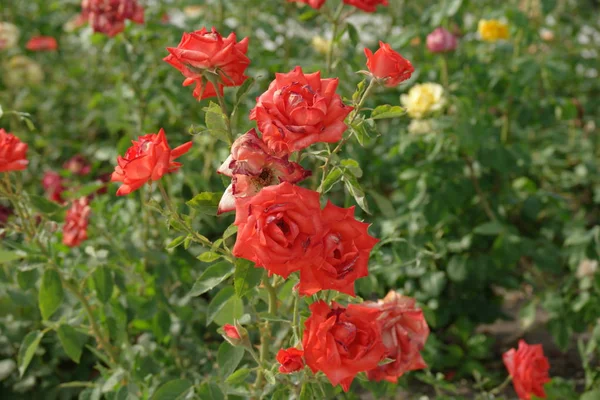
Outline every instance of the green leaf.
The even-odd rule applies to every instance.
[[[80,333],[75,329],[68,325],[60,325],[57,331],[60,342],[65,352],[75,363],[79,363],[82,352],[83,345],[85,344],[85,336]]]
[[[30,200],[34,208],[44,214],[53,214],[63,209],[59,204],[58,204],[44,197],[35,195],[30,195]]]
[[[227,323],[234,323],[234,319],[239,319],[243,313],[243,303],[241,299],[235,295],[234,287],[228,286],[220,290],[209,304],[207,310],[207,327],[214,320],[219,325],[223,325]]]
[[[359,207],[365,211],[366,213],[371,214],[365,196],[365,194],[357,179],[353,175],[349,174],[344,174],[343,180],[344,180],[346,188],[348,191],[354,198]]]
[[[199,260],[206,263],[212,262],[220,258],[221,256],[218,252],[207,251],[199,255],[197,258]]]
[[[393,205],[391,201],[386,197],[380,194],[377,191],[373,190],[368,192],[374,200],[377,206],[383,215],[387,218],[392,218],[396,217],[396,213]]]
[[[255,79],[251,77],[248,77],[244,82],[238,89],[236,92],[235,97],[235,108],[236,108],[254,84],[255,83]]]
[[[222,237],[224,240],[232,236],[237,233],[238,229],[238,227],[237,226],[232,224],[224,232]]]
[[[181,235],[172,240],[166,247],[166,249],[172,249],[177,247],[182,244],[183,244],[187,237],[186,235]]]
[[[452,281],[456,282],[460,282],[464,281],[467,277],[467,261],[466,257],[455,255],[449,261],[447,266],[447,270],[448,278]]]
[[[225,400],[225,396],[220,389],[219,386],[214,383],[207,383],[202,384],[198,390],[198,399],[207,400]]]
[[[190,207],[199,212],[203,214],[212,216],[216,216],[219,202],[222,195],[222,193],[204,192],[197,195],[185,203]]]
[[[44,273],[38,296],[38,302],[41,313],[44,320],[48,320],[61,305],[64,295],[61,281],[58,272],[53,269],[47,269]]]
[[[198,296],[212,289],[233,274],[234,270],[234,266],[228,261],[222,261],[208,267],[196,281],[193,286],[189,294],[191,296]]]
[[[22,258],[22,256],[20,256],[16,253],[0,249],[0,264],[16,260]]]
[[[353,46],[356,47],[360,42],[360,38],[357,30],[352,24],[348,23],[347,25],[347,29],[350,40]]]
[[[530,301],[527,305],[522,307],[519,313],[522,329],[525,330],[532,326],[535,321],[536,316],[537,302],[535,301]]]
[[[244,259],[238,258],[236,261],[236,266],[234,276],[234,284],[235,292],[238,297],[242,298],[255,287],[259,284],[263,275],[264,271],[262,268],[256,268],[252,262]]]
[[[247,368],[243,368],[236,371],[229,376],[225,381],[226,383],[234,386],[238,385],[243,384],[251,372],[251,370]]]
[[[219,105],[211,101],[208,107],[204,108],[205,114],[205,123],[208,129],[210,134],[214,137],[227,143],[229,143],[227,139],[229,135],[227,127],[227,117],[222,111]]]
[[[112,274],[109,268],[105,267],[100,267],[92,274],[94,285],[94,287],[99,300],[103,303],[107,303],[110,299],[112,295],[114,286],[114,282]]]
[[[151,399],[154,400],[174,400],[183,399],[189,390],[192,386],[192,384],[189,380],[185,379],[175,379],[177,380],[172,380],[162,385],[154,394]]]
[[[482,235],[494,236],[499,234],[504,231],[504,226],[500,223],[496,221],[491,221],[478,226],[474,229],[474,233]]]
[[[2,118],[2,117],[4,113],[4,112],[1,105],[0,106],[0,118]]]
[[[596,390],[588,391],[581,396],[579,400],[596,400],[600,399],[600,389]]]
[[[339,182],[342,176],[342,172],[343,171],[336,167],[335,166],[328,174],[322,184],[319,191],[322,195],[323,194],[327,193],[337,182]]]
[[[395,118],[405,115],[405,109],[399,106],[384,105],[380,105],[373,110],[371,114],[371,119],[376,120],[380,119]]]
[[[313,394],[312,389],[309,383],[304,383],[302,386],[300,393],[299,399],[302,400],[313,400]]]
[[[217,362],[219,366],[219,374],[223,377],[227,377],[231,375],[235,370],[244,356],[245,351],[243,347],[235,347],[227,342],[223,342],[219,347],[217,357]]]
[[[19,349],[18,358],[19,373],[21,377],[22,377],[31,361],[38,347],[43,336],[43,333],[39,331],[34,331],[27,334],[24,339]]]

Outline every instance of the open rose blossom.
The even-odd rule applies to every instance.
[[[111,37],[116,35],[125,29],[125,20],[129,19],[136,23],[140,24],[144,24],[144,8],[135,0],[82,0],[82,12],[79,20],[83,21],[87,20],[95,32],[103,33]]]
[[[342,0],[347,4],[358,8],[364,11],[369,12],[375,12],[378,5],[387,6],[389,5],[388,0]]]
[[[382,340],[386,350],[385,357],[394,361],[378,366],[367,373],[368,379],[376,381],[386,380],[393,383],[406,372],[426,368],[426,365],[420,353],[424,346],[430,331],[421,309],[415,307],[415,300],[401,295],[391,290],[383,299],[376,303],[368,303],[373,307],[380,310],[381,314],[378,318],[382,332]]]
[[[438,27],[432,32],[428,35],[426,41],[428,50],[433,53],[441,53],[453,51],[457,48],[457,38],[451,33],[443,27]]]
[[[550,366],[548,360],[544,355],[542,345],[529,345],[524,340],[520,340],[518,344],[518,350],[511,349],[503,354],[503,361],[513,382],[514,388],[520,400],[530,400],[532,394],[541,398],[547,398],[544,389],[543,385],[551,380],[548,373]]]
[[[308,5],[313,8],[318,10],[319,9],[322,7],[326,0],[288,0],[288,2],[294,2],[303,3]]]
[[[367,58],[367,67],[373,76],[384,81],[386,86],[393,87],[410,78],[414,70],[412,64],[391,48],[389,44],[379,41],[380,48],[374,53],[369,49],[365,47],[364,51]]]
[[[77,175],[84,176],[90,173],[91,169],[91,166],[84,156],[77,154],[69,159],[63,164],[63,168],[71,172],[72,174]]]
[[[29,162],[26,157],[28,146],[27,144],[20,141],[17,137],[1,128],[0,129],[0,172],[7,172],[27,169],[26,168]]]
[[[73,202],[71,208],[66,212],[65,223],[63,229],[63,243],[70,247],[77,247],[88,238],[87,234],[87,230],[91,209],[89,205],[89,201],[87,197],[83,197]]]
[[[303,369],[304,365],[303,356],[304,352],[296,348],[290,348],[286,349],[282,349],[277,353],[276,360],[280,363],[279,372],[282,373],[287,374],[299,371]]]
[[[222,95],[224,86],[239,86],[248,78],[244,73],[250,62],[246,55],[248,48],[248,38],[244,38],[238,43],[235,33],[231,33],[228,37],[224,38],[213,27],[211,31],[207,31],[206,28],[190,33],[184,33],[180,43],[175,47],[166,48],[170,54],[163,59],[181,72],[186,77],[182,86],[196,85],[193,94],[198,100],[216,96],[216,89]],[[218,74],[220,82],[217,88],[203,76],[208,72]]]
[[[321,221],[324,234],[319,242],[312,243],[307,260],[302,266],[300,278],[299,293],[303,295],[311,295],[321,290],[331,289],[354,296],[354,280],[368,275],[368,263],[371,250],[378,241],[367,233],[369,224],[357,221],[354,216],[354,207],[348,208],[340,208],[328,202],[322,213]]]
[[[122,182],[123,184],[117,191],[118,196],[126,195],[138,189],[147,182],[159,180],[163,175],[177,171],[183,164],[173,161],[190,150],[192,145],[191,141],[184,144],[174,149],[169,148],[164,130],[161,128],[157,134],[149,134],[138,137],[138,141],[132,141],[133,146],[128,149],[124,157],[119,156],[117,160],[118,164],[115,169],[111,177],[111,182]]]
[[[232,178],[232,182],[226,190],[220,201],[218,209],[218,214],[235,210],[235,198],[252,197],[264,187],[284,182],[296,183],[311,175],[311,171],[305,170],[300,164],[288,161],[286,157],[276,157],[259,137],[253,129],[236,139],[232,146],[231,154],[216,172]]]
[[[26,45],[26,49],[33,51],[57,51],[58,45],[56,39],[50,36],[35,36],[28,41]]]
[[[340,96],[335,93],[338,83],[338,79],[321,79],[320,72],[304,74],[301,67],[297,67],[292,71],[286,74],[277,72],[276,78],[270,85],[267,91],[258,97],[256,107],[250,112],[250,119],[257,121],[258,128],[262,133],[262,138],[271,150],[280,155],[285,155],[305,148],[314,143],[321,142],[333,143],[341,140],[343,132],[347,129],[344,119],[353,108],[343,104]]]
[[[305,361],[314,373],[321,371],[325,374],[333,386],[341,384],[343,390],[347,392],[354,378],[358,373],[374,369],[384,358],[386,350],[381,338],[380,325],[377,320],[380,314],[379,309],[361,305],[350,304],[346,309],[333,301],[331,309],[324,301],[320,300],[310,305],[311,316],[306,320],[302,343],[304,350]]]
[[[286,278],[291,273],[299,270],[301,261],[306,257],[308,248],[318,237],[322,233],[319,196],[317,192],[293,185],[288,182],[284,182],[278,185],[265,187],[254,197],[236,199],[236,218],[234,223],[238,228],[237,238],[233,250],[233,255],[242,258],[255,262],[256,267],[262,267],[268,270],[270,274],[276,274]]]
[[[42,181],[42,185],[45,191],[48,198],[53,201],[57,203],[62,204],[65,202],[62,196],[63,193],[66,189],[63,178],[57,172],[51,171],[46,171],[43,176]]]

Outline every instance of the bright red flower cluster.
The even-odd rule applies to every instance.
[[[82,9],[80,20],[84,21],[87,20],[95,32],[100,32],[112,37],[123,31],[125,27],[125,20],[129,19],[136,23],[140,24],[144,24],[144,8],[135,0],[83,0],[81,5]]]

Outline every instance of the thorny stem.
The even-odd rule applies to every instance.
[[[331,41],[329,43],[326,59],[326,72],[328,76],[331,72],[333,59],[333,53],[335,45],[335,41],[341,20],[341,14],[343,10],[344,3],[340,1],[340,4],[337,9],[333,18],[332,22],[333,24]]]

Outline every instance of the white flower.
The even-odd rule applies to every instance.
[[[19,38],[19,29],[13,24],[6,22],[0,22],[0,50],[7,49],[14,47],[17,43]]]
[[[597,272],[598,268],[598,260],[593,260],[585,259],[580,262],[576,274],[577,278],[582,279],[585,277],[591,277]]]
[[[424,120],[416,119],[412,119],[408,127],[409,133],[414,134],[425,134],[433,132],[434,128],[431,120],[426,119]]]

